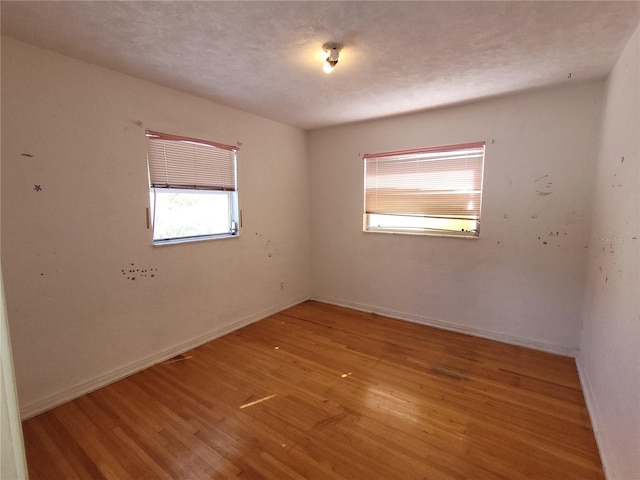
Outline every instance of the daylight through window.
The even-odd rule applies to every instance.
[[[234,236],[238,234],[236,155],[237,147],[197,139],[147,131],[148,145],[148,159],[150,186],[150,210],[154,244],[173,243],[187,241]]]
[[[370,232],[445,235],[479,237],[485,142],[364,155],[365,186],[364,217],[364,230]]]

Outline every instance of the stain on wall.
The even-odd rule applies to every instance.
[[[126,268],[121,270],[122,275],[128,280],[134,281],[138,278],[155,278],[157,274],[158,270],[157,268],[137,268],[133,262]]]

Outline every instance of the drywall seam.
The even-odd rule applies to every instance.
[[[610,449],[606,438],[599,427],[598,422],[599,415],[597,405],[589,379],[588,375],[583,371],[579,357],[576,357],[576,363],[577,369],[589,416],[596,442],[606,479],[619,478],[615,470],[615,463],[608,461]]]
[[[322,296],[312,296],[311,300],[354,309],[370,313],[375,313],[397,319],[450,331],[461,333],[523,347],[554,354],[576,358],[578,353],[578,349],[528,340],[481,329],[465,326],[421,316],[406,313],[382,308],[375,306]]]
[[[20,410],[21,418],[25,420],[86,394],[134,374],[204,344],[237,330],[243,327],[310,299],[307,295],[296,298],[290,303],[276,305],[199,336],[147,357],[135,362],[89,380],[73,387],[38,400],[21,406]]]

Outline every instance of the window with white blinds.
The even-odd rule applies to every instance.
[[[233,236],[238,234],[237,182],[236,147],[210,141],[151,131],[146,131],[150,192],[150,210],[154,244],[170,243]]]
[[[435,234],[474,237],[479,236],[485,145],[484,141],[465,144],[364,155],[365,185],[364,220],[364,230],[394,233]]]
[[[236,155],[237,147],[225,145],[208,141],[148,131],[148,156],[150,183],[153,188],[181,188],[232,191],[236,191]]]

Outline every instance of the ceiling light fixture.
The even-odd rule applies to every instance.
[[[340,52],[342,48],[341,44],[333,42],[328,42],[323,45],[323,52],[327,55],[323,65],[323,71],[326,73],[331,73],[335,67],[338,62]]]

